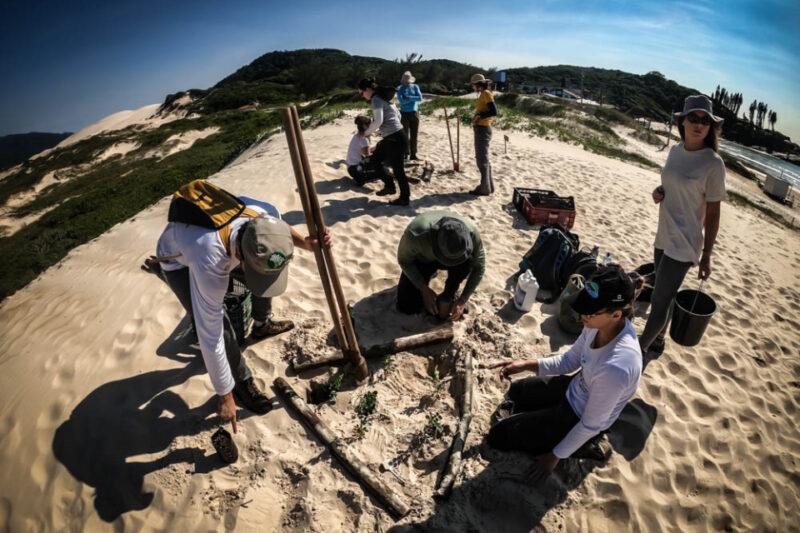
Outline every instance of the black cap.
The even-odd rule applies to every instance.
[[[618,265],[600,266],[597,271],[584,283],[584,287],[571,304],[572,310],[581,315],[592,315],[604,309],[611,310],[620,309],[631,303],[634,297],[635,286],[629,275]]]
[[[469,230],[464,222],[455,218],[444,216],[436,224],[436,231],[435,242],[433,248],[434,254],[439,262],[446,266],[454,266],[463,263],[471,258],[473,249],[473,244],[471,235]]]

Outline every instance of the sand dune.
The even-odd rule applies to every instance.
[[[430,326],[421,318],[399,320],[393,312],[391,291],[400,273],[394,257],[401,232],[416,213],[446,207],[473,218],[481,229],[488,254],[488,271],[452,346],[428,349],[371,362],[378,398],[377,410],[362,439],[356,440],[354,406],[365,389],[342,390],[333,403],[319,405],[318,412],[377,473],[381,461],[393,461],[406,486],[387,473],[379,474],[412,505],[412,512],[397,527],[449,528],[454,531],[528,531],[539,524],[548,530],[634,531],[787,530],[797,529],[800,435],[797,426],[800,333],[799,236],[753,213],[724,205],[712,279],[706,286],[721,307],[699,347],[682,348],[670,342],[665,354],[647,367],[640,391],[609,437],[615,451],[608,464],[571,460],[543,487],[531,487],[521,476],[531,463],[522,454],[500,454],[482,445],[490,415],[507,387],[494,374],[476,373],[475,417],[467,444],[464,471],[449,502],[435,504],[430,495],[456,423],[457,377],[436,387],[434,367],[442,380],[453,373],[455,352],[472,350],[478,362],[545,355],[572,342],[556,325],[554,305],[538,305],[522,316],[509,303],[516,265],[537,234],[509,206],[513,186],[540,187],[575,196],[578,212],[575,230],[585,245],[596,244],[630,268],[649,260],[658,214],[648,195],[659,179],[656,172],[515,132],[496,131],[491,153],[497,188],[495,196],[476,199],[464,193],[477,183],[469,132],[462,137],[462,174],[447,173],[450,156],[443,122],[429,117],[422,120],[419,151],[437,166],[433,181],[412,186],[412,207],[390,208],[366,189],[353,186],[341,161],[352,131],[351,117],[304,133],[325,218],[335,233],[335,251],[345,292],[353,302],[362,341]],[[0,458],[0,530],[96,530],[385,531],[396,525],[290,413],[281,407],[262,417],[246,416],[236,437],[242,458],[236,465],[222,468],[212,455],[213,391],[186,336],[184,312],[164,284],[139,270],[139,263],[151,253],[166,218],[167,198],[74,252],[0,305]],[[287,370],[287,355],[300,350],[322,350],[330,331],[325,302],[311,254],[297,252],[287,293],[275,300],[275,313],[304,325],[293,333],[252,345],[245,352],[259,384],[267,389],[275,377],[286,375],[298,391],[327,378],[324,369],[298,377]],[[212,178],[231,191],[274,201],[288,222],[306,232],[284,137],[278,133]],[[431,435],[431,418],[439,415],[444,436]],[[508,154],[503,154],[502,133],[510,135]]]

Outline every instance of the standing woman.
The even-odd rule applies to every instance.
[[[699,279],[707,279],[711,272],[711,257],[719,227],[721,202],[725,197],[725,166],[718,152],[720,128],[723,119],[712,114],[712,103],[704,94],[686,97],[683,111],[675,116],[682,142],[672,148],[661,175],[661,185],[652,192],[654,203],[660,204],[658,226],[655,242],[655,280],[650,314],[640,340],[643,355],[659,355],[664,351],[666,330],[671,318],[673,301],[689,269],[694,265],[699,265]]]
[[[400,196],[388,203],[395,206],[408,206],[410,202],[410,193],[409,186],[404,169],[404,156],[406,144],[399,112],[391,100],[394,90],[381,88],[372,79],[362,79],[358,84],[358,90],[363,98],[371,103],[373,114],[372,122],[363,134],[366,138],[377,131],[382,136],[382,140],[378,142],[372,155],[371,160],[384,184],[383,189],[376,194],[382,196],[396,194],[395,182],[386,173],[383,167],[384,161],[391,167],[400,189]]]
[[[481,74],[474,74],[471,78],[470,83],[474,91],[479,94],[475,104],[475,113],[472,120],[474,133],[474,140],[476,164],[481,174],[481,184],[473,190],[469,193],[477,196],[485,196],[494,193],[494,186],[489,159],[489,147],[492,134],[491,125],[493,117],[497,115],[497,110],[492,93],[489,89],[490,81]]]
[[[418,108],[419,104],[422,100],[422,93],[413,76],[409,70],[402,74],[401,83],[397,88],[397,97],[400,104],[401,118],[401,122],[403,126],[406,140],[406,147],[405,156],[411,160],[417,160],[417,144],[419,121],[419,115]]]

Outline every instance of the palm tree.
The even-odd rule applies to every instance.
[[[769,120],[773,133],[774,131],[774,125],[777,120],[777,114],[774,110],[770,112],[769,116]]]
[[[751,124],[754,124],[754,115],[757,108],[757,101],[755,100],[750,104],[749,109],[749,117]]]

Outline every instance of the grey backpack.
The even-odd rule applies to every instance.
[[[584,285],[584,277],[580,274],[572,274],[569,278],[567,283],[559,298],[559,313],[557,318],[559,326],[566,332],[577,335],[581,333],[583,326],[580,315],[573,310],[570,305],[582,290]]]

